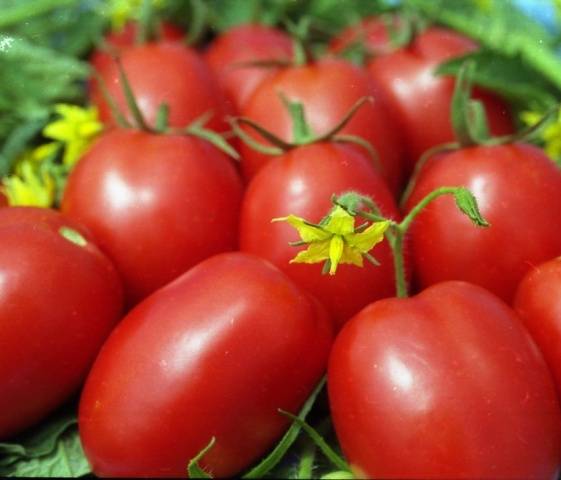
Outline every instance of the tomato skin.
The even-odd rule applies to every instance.
[[[0,193],[0,207],[3,207],[8,206],[8,200],[6,196],[1,192]]]
[[[140,108],[148,124],[154,126],[160,104],[165,103],[169,106],[169,125],[178,128],[186,126],[207,112],[212,111],[214,115],[207,124],[208,128],[223,132],[229,128],[223,117],[231,112],[231,106],[226,103],[225,97],[211,71],[197,52],[183,45],[167,42],[147,44],[126,49],[121,56],[121,62]],[[132,121],[119,78],[118,67],[114,61],[100,66],[97,70],[107,86],[108,91],[128,120]],[[115,125],[110,109],[95,81],[91,83],[90,100],[99,110],[99,115],[104,124]]]
[[[410,46],[385,55],[374,58],[366,68],[379,87],[387,103],[394,120],[401,130],[407,146],[408,171],[412,170],[416,162],[425,151],[434,146],[453,141],[454,135],[450,119],[450,106],[454,88],[454,78],[437,76],[432,73],[438,65],[454,57],[464,55],[476,49],[476,44],[469,39],[449,30],[433,27],[418,35]],[[490,93],[476,88],[473,92],[473,97],[483,102],[489,123],[490,131],[495,135],[504,135],[512,132],[513,128],[508,106],[498,98]]]
[[[83,233],[82,227],[53,210],[25,207],[12,207],[0,209],[0,379],[0,439],[5,439],[36,423],[61,404],[80,386],[103,342],[120,317],[123,302],[122,287],[115,268],[90,240],[83,248],[60,236],[59,228],[66,226]]]
[[[217,477],[232,476],[263,455],[289,424],[276,409],[281,408],[296,412],[322,376],[331,344],[331,323],[324,310],[272,265],[256,257],[239,253],[226,253],[206,260],[141,303],[123,320],[105,345],[90,374],[80,402],[79,425],[85,452],[97,475],[106,476],[184,477],[187,463],[215,436],[217,444],[200,463]]]
[[[385,299],[370,305],[349,321],[337,338],[329,360],[328,377],[329,398],[335,427],[344,453],[355,471],[360,477],[381,478],[557,478],[560,468],[561,416],[551,377],[541,355],[512,309],[483,288],[463,282],[446,282],[428,288],[416,297],[405,299]]]
[[[561,219],[558,214],[561,209],[561,172],[539,148],[523,144],[467,148],[433,158],[423,168],[406,206],[407,211],[429,192],[441,186],[465,186],[476,196],[482,215],[492,225],[486,229],[476,228],[466,216],[459,212],[452,198],[438,198],[418,216],[410,231],[413,266],[420,288],[446,280],[464,280],[483,286],[510,303],[519,282],[531,266],[561,254]]]
[[[395,194],[402,184],[402,151],[397,129],[393,125],[386,109],[367,74],[357,67],[343,60],[326,59],[310,65],[284,69],[272,77],[267,79],[259,86],[242,111],[240,115],[250,118],[285,141],[293,141],[291,118],[279,96],[279,92],[284,93],[288,99],[303,103],[307,121],[315,134],[323,134],[339,123],[352,106],[362,97],[373,96],[375,101],[363,105],[341,133],[359,136],[368,141],[374,146],[378,153],[383,175]],[[243,143],[240,148],[242,155],[242,170],[246,179],[252,178],[262,166],[270,160],[270,156],[256,152]],[[355,147],[363,151],[362,147]]]
[[[242,205],[240,225],[240,249],[269,260],[294,280],[297,284],[317,297],[327,308],[339,327],[349,318],[369,302],[395,294],[392,254],[386,241],[375,247],[371,252],[382,265],[374,266],[365,261],[363,269],[350,265],[339,265],[336,276],[321,275],[322,264],[288,264],[299,250],[288,243],[299,240],[297,232],[285,222],[271,223],[271,219],[293,214],[317,223],[331,210],[331,195],[353,190],[369,196],[376,201],[385,216],[396,218],[400,215],[391,194],[381,177],[373,167],[369,158],[346,145],[327,143],[321,143],[294,149],[271,161],[251,181],[246,191]]]
[[[561,266],[561,258],[558,257],[536,266],[530,269],[519,284],[513,303],[514,308],[522,319],[526,327],[542,352],[555,379],[558,392],[561,393]]]
[[[115,263],[123,279],[129,305],[134,303],[170,281],[206,257],[223,251],[234,250],[237,245],[237,227],[242,191],[241,181],[231,161],[221,152],[203,140],[189,136],[156,135],[130,130],[114,130],[103,135],[92,147],[70,175],[62,202],[62,212],[88,226],[101,247]]]
[[[260,83],[279,69],[268,67],[242,67],[235,65],[244,62],[250,62],[268,60],[292,60],[292,41],[288,35],[279,29],[259,24],[245,24],[233,28],[218,36],[209,46],[205,52],[204,58],[216,75],[224,90],[238,109],[242,108]]]

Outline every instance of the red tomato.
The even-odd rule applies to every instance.
[[[370,17],[362,19],[358,24],[349,26],[332,39],[329,45],[330,52],[337,54],[344,52],[347,48],[358,42],[362,44],[368,53],[374,56],[382,55],[390,53],[397,49],[392,44],[390,35],[388,29],[388,25],[393,27],[398,31],[402,28],[403,23],[399,16],[393,16],[386,19],[379,17]]]
[[[469,39],[449,30],[433,27],[418,35],[410,45],[392,53],[374,58],[368,66],[368,70],[382,92],[396,123],[402,132],[406,143],[410,170],[423,152],[433,146],[452,141],[454,136],[450,119],[450,105],[454,87],[454,79],[449,77],[441,77],[433,75],[434,69],[440,64],[454,57],[466,54],[476,49],[476,44]],[[475,89],[473,97],[482,101],[485,107],[491,132],[496,135],[508,134],[513,131],[509,110],[506,104],[493,95],[481,89]]]
[[[279,408],[296,413],[319,380],[324,370],[331,342],[331,324],[323,309],[273,266],[255,257],[238,253],[217,255],[203,262],[141,303],[123,320],[105,345],[90,374],[80,404],[79,425],[84,449],[95,473],[100,476],[157,477],[185,477],[187,464],[214,436],[217,443],[201,463],[212,474],[220,478],[232,476],[262,456],[287,427],[287,420],[277,412]]]
[[[210,110],[214,115],[207,124],[209,128],[220,131],[229,129],[223,117],[230,111],[223,94],[212,72],[197,52],[183,45],[168,42],[147,44],[126,49],[121,56],[122,64],[139,106],[149,125],[154,125],[160,104],[166,103],[169,107],[169,125],[173,127],[184,127]],[[99,67],[99,73],[106,85],[110,94],[130,121],[132,117],[127,106],[119,77],[117,63],[111,62]],[[98,107],[100,117],[106,124],[114,124],[111,111],[96,82],[92,82],[90,96],[92,103]]]
[[[330,403],[335,427],[342,449],[356,474],[362,478],[465,478],[556,479],[560,469],[561,433],[561,416],[551,377],[541,355],[513,311],[485,289],[464,282],[446,282],[429,288],[414,298],[382,300],[370,305],[349,321],[336,340],[329,360],[328,381]]]
[[[384,215],[395,218],[399,216],[394,200],[383,180],[372,166],[370,159],[346,145],[324,143],[297,148],[280,157],[270,161],[254,178],[249,185],[242,206],[240,229],[240,248],[269,260],[291,277],[296,283],[313,294],[327,307],[339,326],[369,302],[395,294],[392,254],[386,241],[375,247],[371,252],[381,265],[375,266],[366,262],[363,268],[347,265],[340,265],[335,276],[321,275],[322,265],[289,264],[289,260],[295,257],[298,250],[287,243],[299,240],[297,232],[285,222],[271,223],[271,219],[294,214],[313,222],[319,222],[331,208],[331,196],[351,190],[370,196],[377,202]]]
[[[205,59],[216,75],[224,90],[229,96],[234,105],[241,108],[261,82],[279,69],[271,67],[244,67],[237,65],[241,63],[268,60],[281,60],[290,61],[292,57],[292,41],[287,34],[275,28],[263,25],[252,24],[237,26],[217,37],[209,46],[205,53]]]
[[[406,206],[408,210],[429,192],[441,186],[465,186],[475,195],[482,214],[492,226],[485,228],[476,228],[465,215],[459,212],[452,197],[439,198],[419,215],[410,232],[413,266],[421,287],[447,280],[464,280],[483,286],[510,303],[518,283],[531,266],[561,254],[561,176],[561,172],[541,150],[530,145],[516,144],[503,146],[466,148],[431,159],[422,170]]]
[[[63,226],[81,233],[81,227],[53,210],[25,207],[13,207],[0,209],[0,379],[0,439],[4,439],[36,423],[66,400],[81,384],[101,346],[120,316],[122,305],[122,289],[118,275],[112,264],[82,233],[85,244],[79,245],[65,238],[59,231]]]
[[[120,54],[129,47],[134,47],[138,28],[137,23],[127,23],[121,31],[116,31],[108,33],[104,38],[104,42],[108,48],[112,49],[114,53]],[[157,33],[158,41],[171,42],[177,42],[181,41],[185,34],[181,29],[169,23],[165,22],[159,25]],[[101,48],[95,50],[90,58],[90,62],[93,68],[99,71],[102,71],[107,68],[109,64],[113,62],[111,55]]]
[[[561,258],[558,257],[534,267],[526,274],[518,287],[514,302],[514,308],[523,320],[525,325],[540,348],[555,378],[558,391],[561,394]]]
[[[340,60],[325,60],[311,65],[287,68],[261,83],[242,111],[241,115],[250,118],[285,141],[291,141],[293,125],[289,114],[278,93],[283,93],[289,100],[301,102],[304,106],[307,120],[314,132],[318,134],[326,133],[339,122],[355,102],[366,96],[374,96],[375,102],[364,104],[341,133],[360,136],[371,143],[378,153],[383,175],[393,191],[397,192],[402,183],[401,146],[396,129],[392,124],[385,107],[381,102],[375,91],[372,83],[364,72],[350,63]],[[242,156],[242,168],[246,178],[251,178],[272,157],[256,152],[244,144],[241,148]]]
[[[238,215],[242,192],[241,182],[230,160],[221,152],[203,140],[188,136],[155,135],[132,130],[115,130],[102,136],[79,163],[70,176],[62,201],[62,210],[88,227],[101,247],[115,263],[124,280],[125,289],[129,303],[134,303],[179,275],[208,256],[236,248]]]

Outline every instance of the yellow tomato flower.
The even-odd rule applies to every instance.
[[[306,263],[311,264],[329,260],[329,274],[334,275],[339,264],[352,264],[363,267],[363,258],[375,245],[383,240],[384,234],[390,223],[389,221],[374,222],[364,230],[359,232],[355,231],[355,218],[340,206],[335,206],[324,223],[318,225],[312,224],[301,218],[294,215],[273,219],[272,222],[285,221],[297,230],[303,243],[308,245],[307,249],[298,253],[289,263]]]
[[[541,139],[544,143],[544,150],[549,157],[558,162],[561,160],[561,108],[554,122],[552,122],[543,128],[541,132]],[[543,116],[541,113],[532,111],[525,111],[520,114],[520,117],[523,122],[529,126],[534,125],[540,121]]]
[[[97,109],[94,107],[83,108],[78,106],[65,104],[57,104],[54,111],[59,115],[58,119],[52,122],[45,127],[42,132],[44,136],[59,142],[64,145],[63,163],[67,166],[73,166],[79,159],[91,144],[104,127],[98,119]]]
[[[2,179],[2,185],[1,189],[8,199],[9,205],[14,206],[32,206],[48,208],[54,204],[56,193],[56,184],[54,178],[41,168],[41,162],[54,153],[58,145],[54,144],[48,144],[39,147],[32,151],[25,152],[18,161],[15,167],[15,173]]]

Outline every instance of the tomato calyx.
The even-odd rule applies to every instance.
[[[273,219],[272,222],[285,221],[295,228],[301,237],[301,241],[289,243],[293,246],[309,245],[307,249],[298,253],[289,263],[324,263],[323,273],[335,274],[339,263],[346,263],[362,267],[364,258],[374,264],[378,263],[369,253],[374,246],[385,238],[390,245],[393,255],[397,297],[403,298],[408,296],[403,250],[404,239],[413,221],[426,206],[441,196],[452,195],[459,210],[467,216],[477,227],[489,227],[490,225],[481,214],[474,196],[466,187],[452,187],[444,186],[434,190],[421,199],[399,223],[383,216],[375,202],[369,197],[356,192],[347,192],[331,198],[333,208],[319,224],[315,224],[294,215]],[[364,219],[368,222],[355,228],[355,217]]]
[[[197,137],[210,143],[215,147],[235,160],[239,160],[239,154],[226,140],[222,135],[204,127],[213,115],[213,111],[207,111],[188,125],[181,128],[169,128],[169,106],[163,102],[158,109],[154,127],[150,126],[146,120],[139,106],[119,56],[112,57],[118,66],[119,80],[122,86],[127,106],[133,117],[133,123],[128,121],[109,92],[103,78],[94,71],[95,76],[104,97],[110,108],[114,119],[120,128],[129,129],[137,129],[150,134],[175,135],[188,135]]]
[[[377,167],[380,167],[380,160],[374,147],[366,140],[356,135],[341,134],[339,133],[350,121],[358,110],[367,102],[373,102],[372,97],[366,96],[355,102],[339,122],[332,128],[323,134],[317,135],[312,129],[306,120],[305,109],[301,102],[292,100],[282,93],[279,93],[279,97],[290,115],[292,123],[292,131],[293,139],[289,142],[283,140],[248,117],[234,117],[228,120],[235,135],[254,150],[267,155],[276,156],[281,155],[292,149],[302,146],[323,142],[349,143],[357,145],[365,149]],[[256,140],[243,129],[242,125],[248,127],[269,143],[268,145]]]
[[[482,102],[471,98],[471,92],[475,67],[475,62],[468,60],[461,67],[457,76],[450,112],[453,129],[456,137],[456,141],[438,145],[425,151],[416,164],[413,172],[400,201],[402,207],[409,197],[415,185],[420,172],[429,159],[437,155],[475,146],[484,146],[489,147],[529,141],[554,117],[560,113],[560,104],[556,105],[547,110],[539,120],[512,134],[494,137],[490,135],[485,111]]]

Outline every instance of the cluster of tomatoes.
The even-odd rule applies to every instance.
[[[331,414],[340,445],[355,475],[369,477],[555,478],[561,465],[561,415],[555,384],[561,387],[561,261],[552,259],[561,253],[561,172],[539,148],[523,143],[463,146],[431,157],[420,169],[401,209],[397,202],[422,152],[454,139],[449,114],[455,80],[433,74],[440,63],[478,48],[471,40],[436,26],[417,34],[407,45],[395,46],[390,33],[404,22],[372,18],[348,29],[332,42],[325,57],[312,61],[300,58],[288,34],[271,27],[246,24],[216,37],[203,53],[183,45],[178,29],[163,23],[157,40],[135,46],[135,25],[105,39],[110,51],[118,52],[119,62],[100,49],[90,60],[99,75],[90,83],[89,94],[107,128],[70,174],[60,211],[13,207],[0,209],[0,438],[6,439],[41,420],[83,384],[79,414],[80,437],[95,474],[102,476],[184,476],[187,464],[215,437],[216,442],[199,463],[218,478],[238,474],[268,452],[290,423],[278,410],[297,412],[326,371]],[[298,234],[287,224],[270,220],[293,214],[317,223],[330,209],[332,195],[353,191],[372,198],[383,216],[397,221],[431,191],[442,186],[463,186],[472,191],[490,228],[476,228],[457,210],[451,198],[438,198],[419,214],[405,240],[405,266],[416,297],[395,298],[393,252],[386,241],[371,250],[380,265],[341,265],[336,275],[322,275],[321,265],[291,263]],[[485,105],[491,131],[499,136],[513,132],[508,106],[489,92],[476,90],[473,95]],[[214,144],[198,120],[209,112],[205,128],[225,134],[235,125],[247,142],[225,135],[239,154],[239,165]],[[373,56],[364,69],[337,57],[337,53],[360,40]],[[122,84],[127,78],[143,120],[141,125]],[[125,129],[115,123],[107,93],[128,125]],[[166,132],[154,131],[165,104],[168,108]],[[344,116],[365,98],[351,118]]]

